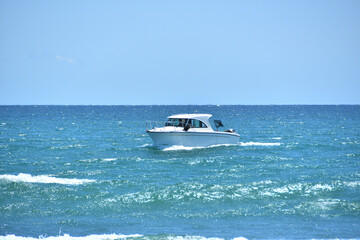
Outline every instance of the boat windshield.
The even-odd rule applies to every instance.
[[[212,118],[210,118],[210,121],[209,121],[213,130],[216,130],[217,128],[216,123],[215,125],[215,120]]]
[[[206,124],[203,122],[199,120],[195,119],[189,119],[188,123],[191,127],[196,128],[207,128]]]

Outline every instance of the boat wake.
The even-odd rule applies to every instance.
[[[95,182],[95,180],[83,179],[79,179],[73,178],[75,179],[59,178],[53,177],[46,175],[33,176],[30,174],[21,173],[17,175],[7,175],[9,174],[0,175],[0,180],[2,179],[4,180],[16,182],[38,183],[58,184],[73,185],[79,185],[92,182]]]
[[[199,149],[206,149],[219,147],[232,146],[237,146],[237,144],[220,144],[216,145],[204,146],[192,147],[180,145],[166,146],[160,147],[156,147],[159,149],[163,151],[183,151],[181,150],[189,151]]]

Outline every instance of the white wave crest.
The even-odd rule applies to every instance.
[[[0,240],[40,240],[38,239],[47,240],[108,240],[123,239],[136,237],[140,237],[143,236],[138,234],[130,235],[113,234],[95,235],[91,235],[80,237],[74,237],[67,234],[66,234],[62,236],[55,236],[45,237],[41,236],[38,238],[28,237],[24,237],[13,235],[0,236]]]
[[[153,146],[152,144],[144,144],[139,147],[142,148]]]
[[[51,183],[58,184],[75,185],[79,185],[92,182],[95,182],[95,180],[83,179],[74,179],[58,178],[45,175],[33,176],[30,174],[21,173],[17,175],[10,175],[6,174],[4,175],[0,175],[0,179],[2,179],[15,182],[19,182],[38,183]]]
[[[114,161],[118,158],[103,158],[102,160],[107,162],[108,161]]]
[[[185,150],[189,151],[195,149],[199,149],[204,148],[206,147],[188,147],[180,145],[172,145],[174,146],[166,147],[159,147],[159,149],[161,149],[163,151],[174,151]]]
[[[86,147],[86,145],[76,144],[74,145],[58,146],[53,146],[49,148],[52,150],[64,150],[72,148],[81,148]]]
[[[242,146],[279,146],[282,144],[280,143],[270,143],[254,142],[240,142],[239,145]]]

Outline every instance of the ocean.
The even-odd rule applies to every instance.
[[[253,106],[227,105],[173,106],[0,106],[0,239],[77,239],[81,240],[102,239],[308,239],[360,239],[360,105],[319,106],[285,105]],[[209,113],[240,134],[239,144],[198,148],[175,146],[156,148],[145,132],[145,120],[165,121],[167,116],[178,113]]]

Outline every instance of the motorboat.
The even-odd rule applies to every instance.
[[[153,141],[155,146],[171,146],[175,145],[195,147],[202,146],[207,146],[227,144],[238,144],[240,135],[236,133],[233,129],[222,131],[218,131],[219,127],[223,127],[221,120],[211,120],[212,114],[178,114],[169,116],[167,121],[163,124],[156,122],[147,121],[146,133],[150,136]]]

